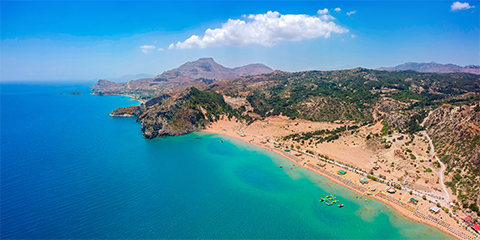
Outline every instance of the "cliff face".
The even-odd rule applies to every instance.
[[[223,96],[213,91],[201,91],[193,87],[179,94],[177,97],[166,97],[161,99],[156,103],[149,107],[136,120],[142,124],[142,132],[144,137],[150,139],[165,136],[174,136],[181,135],[204,129],[210,122],[214,121],[224,114],[231,116],[235,115],[233,109],[223,100]]]
[[[143,111],[143,109],[139,106],[133,106],[129,107],[124,107],[113,110],[111,114],[109,114],[109,116],[116,117],[132,117],[139,116]]]

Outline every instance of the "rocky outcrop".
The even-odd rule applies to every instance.
[[[123,107],[113,110],[111,114],[109,114],[109,116],[116,117],[133,117],[138,116],[142,113],[144,109],[143,109],[139,106],[131,106],[129,107]]]
[[[378,111],[385,112],[389,112],[395,110],[401,109],[401,108],[405,107],[406,104],[403,104],[396,100],[388,98],[380,98],[375,104],[375,109]]]
[[[136,120],[142,124],[142,132],[144,137],[149,139],[166,136],[176,136],[189,133],[203,129],[211,122],[219,118],[219,114],[234,114],[233,109],[223,100],[223,96],[213,91],[201,91],[193,87],[191,87],[175,97],[166,97],[160,100],[155,104],[149,107]]]

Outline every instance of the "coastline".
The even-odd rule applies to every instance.
[[[140,103],[139,105],[142,106],[146,103],[146,100],[139,100],[135,98],[135,96],[123,94],[119,96],[131,97],[129,98],[132,98],[128,100],[131,101],[136,101]]]
[[[298,164],[299,162],[292,157],[286,154],[280,149],[276,148],[272,148],[267,145],[268,143],[261,144],[261,143],[255,141],[251,138],[242,137],[237,134],[223,130],[216,129],[209,127],[201,132],[204,132],[222,135],[234,138],[239,140],[256,146],[272,152],[285,158],[301,167],[302,167],[311,171],[334,182],[339,185],[352,191],[360,195],[366,194],[353,187],[348,185],[341,181],[324,173],[324,172],[315,169],[309,164]],[[389,206],[394,210],[410,220],[426,225],[433,227],[457,239],[464,239],[450,231],[447,230],[447,228],[436,223],[429,221],[426,219],[422,219],[414,214],[414,212],[400,206],[392,202],[386,200],[378,196],[378,194],[373,194],[368,197],[383,203]],[[330,169],[336,170],[340,169],[339,167],[329,163],[326,163],[326,166]],[[358,178],[362,177],[360,175],[354,173]],[[405,191],[403,196],[409,196]],[[253,138],[257,138],[254,135]],[[327,170],[327,167],[323,169]]]

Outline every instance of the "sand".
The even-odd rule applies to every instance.
[[[361,195],[366,196],[365,192],[361,192],[339,180],[313,168],[318,163],[325,163],[317,157],[306,154],[295,156],[297,143],[279,140],[284,136],[293,133],[314,131],[321,129],[333,129],[344,125],[335,123],[315,122],[300,119],[292,120],[285,117],[277,116],[267,118],[261,121],[257,121],[249,125],[232,120],[221,119],[209,126],[205,131],[218,134],[229,136],[271,151],[288,159],[295,163]],[[390,149],[379,148],[365,141],[365,135],[378,133],[381,129],[381,123],[372,126],[361,128],[358,133],[344,136],[332,143],[323,143],[316,146],[307,144],[300,146],[299,152],[309,150],[326,155],[339,162],[366,170],[378,165],[381,169],[394,169],[387,167],[393,162],[395,166],[403,164],[405,168],[416,168],[395,156],[394,151],[403,148],[406,140],[393,142]],[[439,214],[430,214],[438,219],[443,216],[442,221],[450,225],[453,230],[449,230],[445,227],[433,222],[414,215],[414,212],[379,196],[378,192],[382,192],[397,200],[421,214],[428,215],[430,207],[435,206],[435,202],[428,202],[434,198],[429,197],[424,201],[421,196],[410,195],[407,191],[398,191],[394,194],[385,193],[389,186],[382,183],[371,181],[363,186],[358,180],[363,176],[348,170],[346,175],[341,177],[368,189],[377,188],[376,194],[368,196],[389,206],[404,216],[414,221],[434,227],[447,234],[459,239],[473,239],[475,236],[460,226],[453,217],[449,217],[442,209]],[[424,187],[425,189],[440,188],[440,184],[434,183],[435,173],[427,173],[416,181],[406,186],[419,188]],[[428,156],[422,156],[416,149],[427,150],[427,142],[423,146],[424,138],[416,137],[414,141],[415,145],[409,145],[413,153],[426,161],[422,163],[418,162],[418,166],[433,167],[432,163],[428,162]],[[383,175],[387,175],[387,179],[397,180],[404,172],[395,170],[390,174],[385,171]],[[323,170],[336,174],[341,168],[333,164],[327,163]],[[412,196],[419,201],[417,205],[408,202]],[[294,144],[292,151],[288,153],[284,151],[285,146],[289,147]],[[468,238],[463,238],[452,231],[462,232]],[[428,178],[433,179],[428,183],[420,181]],[[399,135],[392,135],[390,139],[397,139]],[[275,144],[283,144],[281,148],[276,148]],[[448,206],[446,202],[439,201],[444,206]]]

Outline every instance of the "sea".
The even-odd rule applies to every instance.
[[[271,152],[226,136],[199,132],[176,137],[167,137],[150,140],[142,137],[140,124],[133,118],[114,118],[107,115],[115,108],[140,104],[123,96],[91,96],[89,89],[93,82],[1,83],[1,239],[216,239],[454,239],[436,229],[411,221],[380,202],[356,198],[355,193],[303,168],[293,168],[293,163]],[[328,206],[318,200],[327,195],[334,195],[345,207]],[[69,95],[78,91],[83,95]]]

